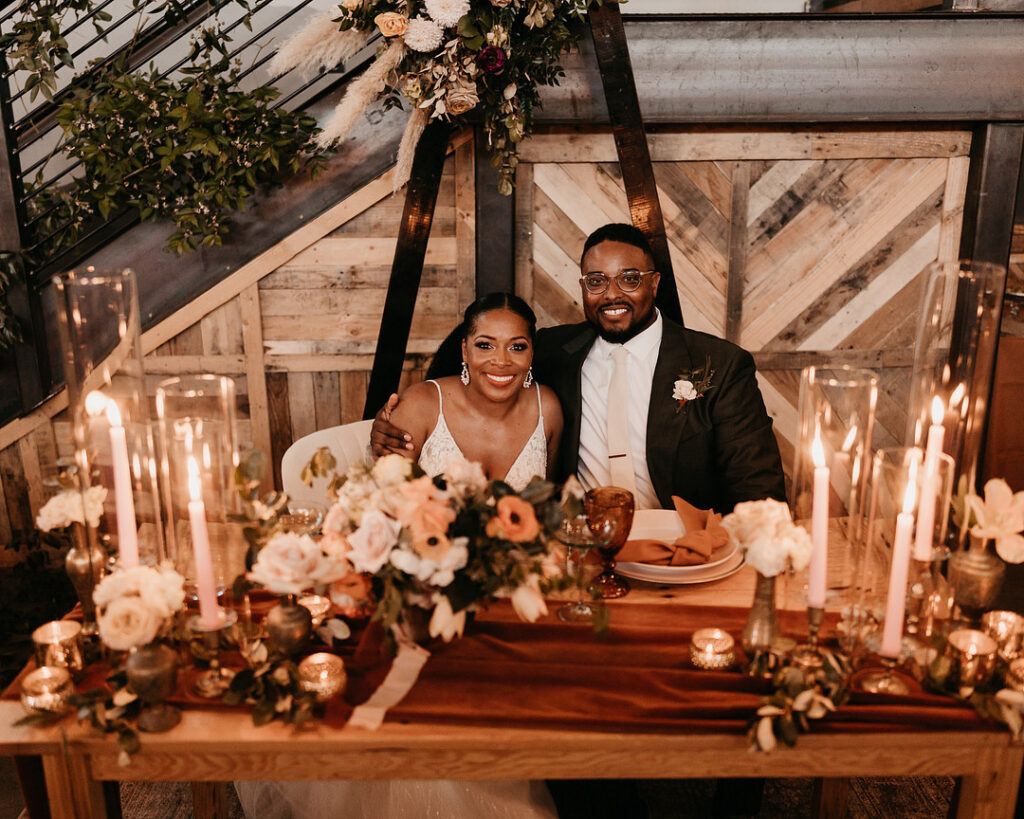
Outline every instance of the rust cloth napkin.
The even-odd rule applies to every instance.
[[[646,539],[627,541],[616,560],[623,562],[632,562],[671,566],[699,565],[707,562],[713,551],[725,545],[730,537],[721,524],[722,516],[712,509],[704,510],[698,509],[679,497],[673,496],[674,506],[684,526],[685,534],[672,543]]]

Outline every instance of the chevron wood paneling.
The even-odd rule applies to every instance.
[[[684,320],[690,328],[726,336],[752,351],[759,362],[759,378],[788,469],[793,460],[800,369],[810,363],[867,365],[879,372],[881,388],[875,446],[902,444],[923,270],[933,260],[956,258],[970,134],[899,130],[875,137],[856,130],[773,132],[757,135],[703,130],[698,133],[652,134],[655,170]],[[542,324],[581,320],[577,264],[586,235],[606,221],[629,221],[618,165],[608,161],[606,140],[595,135],[571,134],[572,151],[564,139],[541,139],[529,149],[532,173],[533,226],[521,234],[532,237],[532,263],[521,291],[530,293]],[[573,154],[603,160],[585,163],[564,161]],[[730,276],[738,293],[729,301]]]

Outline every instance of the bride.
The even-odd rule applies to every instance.
[[[392,415],[392,422],[412,435],[412,449],[407,452],[432,476],[444,472],[453,458],[479,462],[488,478],[500,478],[517,491],[525,487],[534,475],[545,476],[556,452],[562,428],[562,410],[553,391],[534,382],[531,369],[536,322],[532,309],[518,296],[496,292],[478,299],[465,311],[462,329],[462,375],[445,377],[408,387]],[[314,782],[235,782],[241,805],[249,819],[319,819],[323,817],[413,819],[428,817],[466,819],[555,819],[555,806],[543,782],[517,781],[366,781]]]

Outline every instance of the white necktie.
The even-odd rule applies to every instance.
[[[628,413],[628,352],[624,346],[616,345],[611,352],[614,366],[608,394],[607,434],[609,463],[609,472],[611,484],[628,490],[635,496],[636,492]]]

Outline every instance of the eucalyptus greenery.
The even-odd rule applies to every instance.
[[[167,247],[180,253],[221,243],[228,232],[232,212],[243,208],[253,195],[306,166],[315,172],[322,163],[311,142],[318,128],[311,116],[272,107],[278,91],[265,86],[246,93],[236,88],[242,66],[229,62],[227,45],[232,39],[216,22],[209,23],[194,36],[188,65],[173,76],[163,77],[155,67],[131,73],[127,69],[144,20],[161,13],[166,24],[184,19],[190,5],[174,0],[154,4],[132,0],[138,16],[136,37],[112,64],[95,66],[72,80],[69,92],[57,95],[57,121],[65,133],[58,149],[82,162],[82,170],[71,183],[46,186],[41,170],[29,192],[33,221],[28,244],[34,246],[30,261],[39,266],[76,241],[86,228],[119,212],[133,209],[141,219],[169,218],[177,227]],[[101,4],[86,0],[40,2],[26,2],[10,33],[0,40],[14,69],[29,72],[24,91],[54,99],[60,66],[75,67],[59,23],[70,10],[89,16],[99,32],[108,18]],[[234,0],[250,15],[247,0]]]

